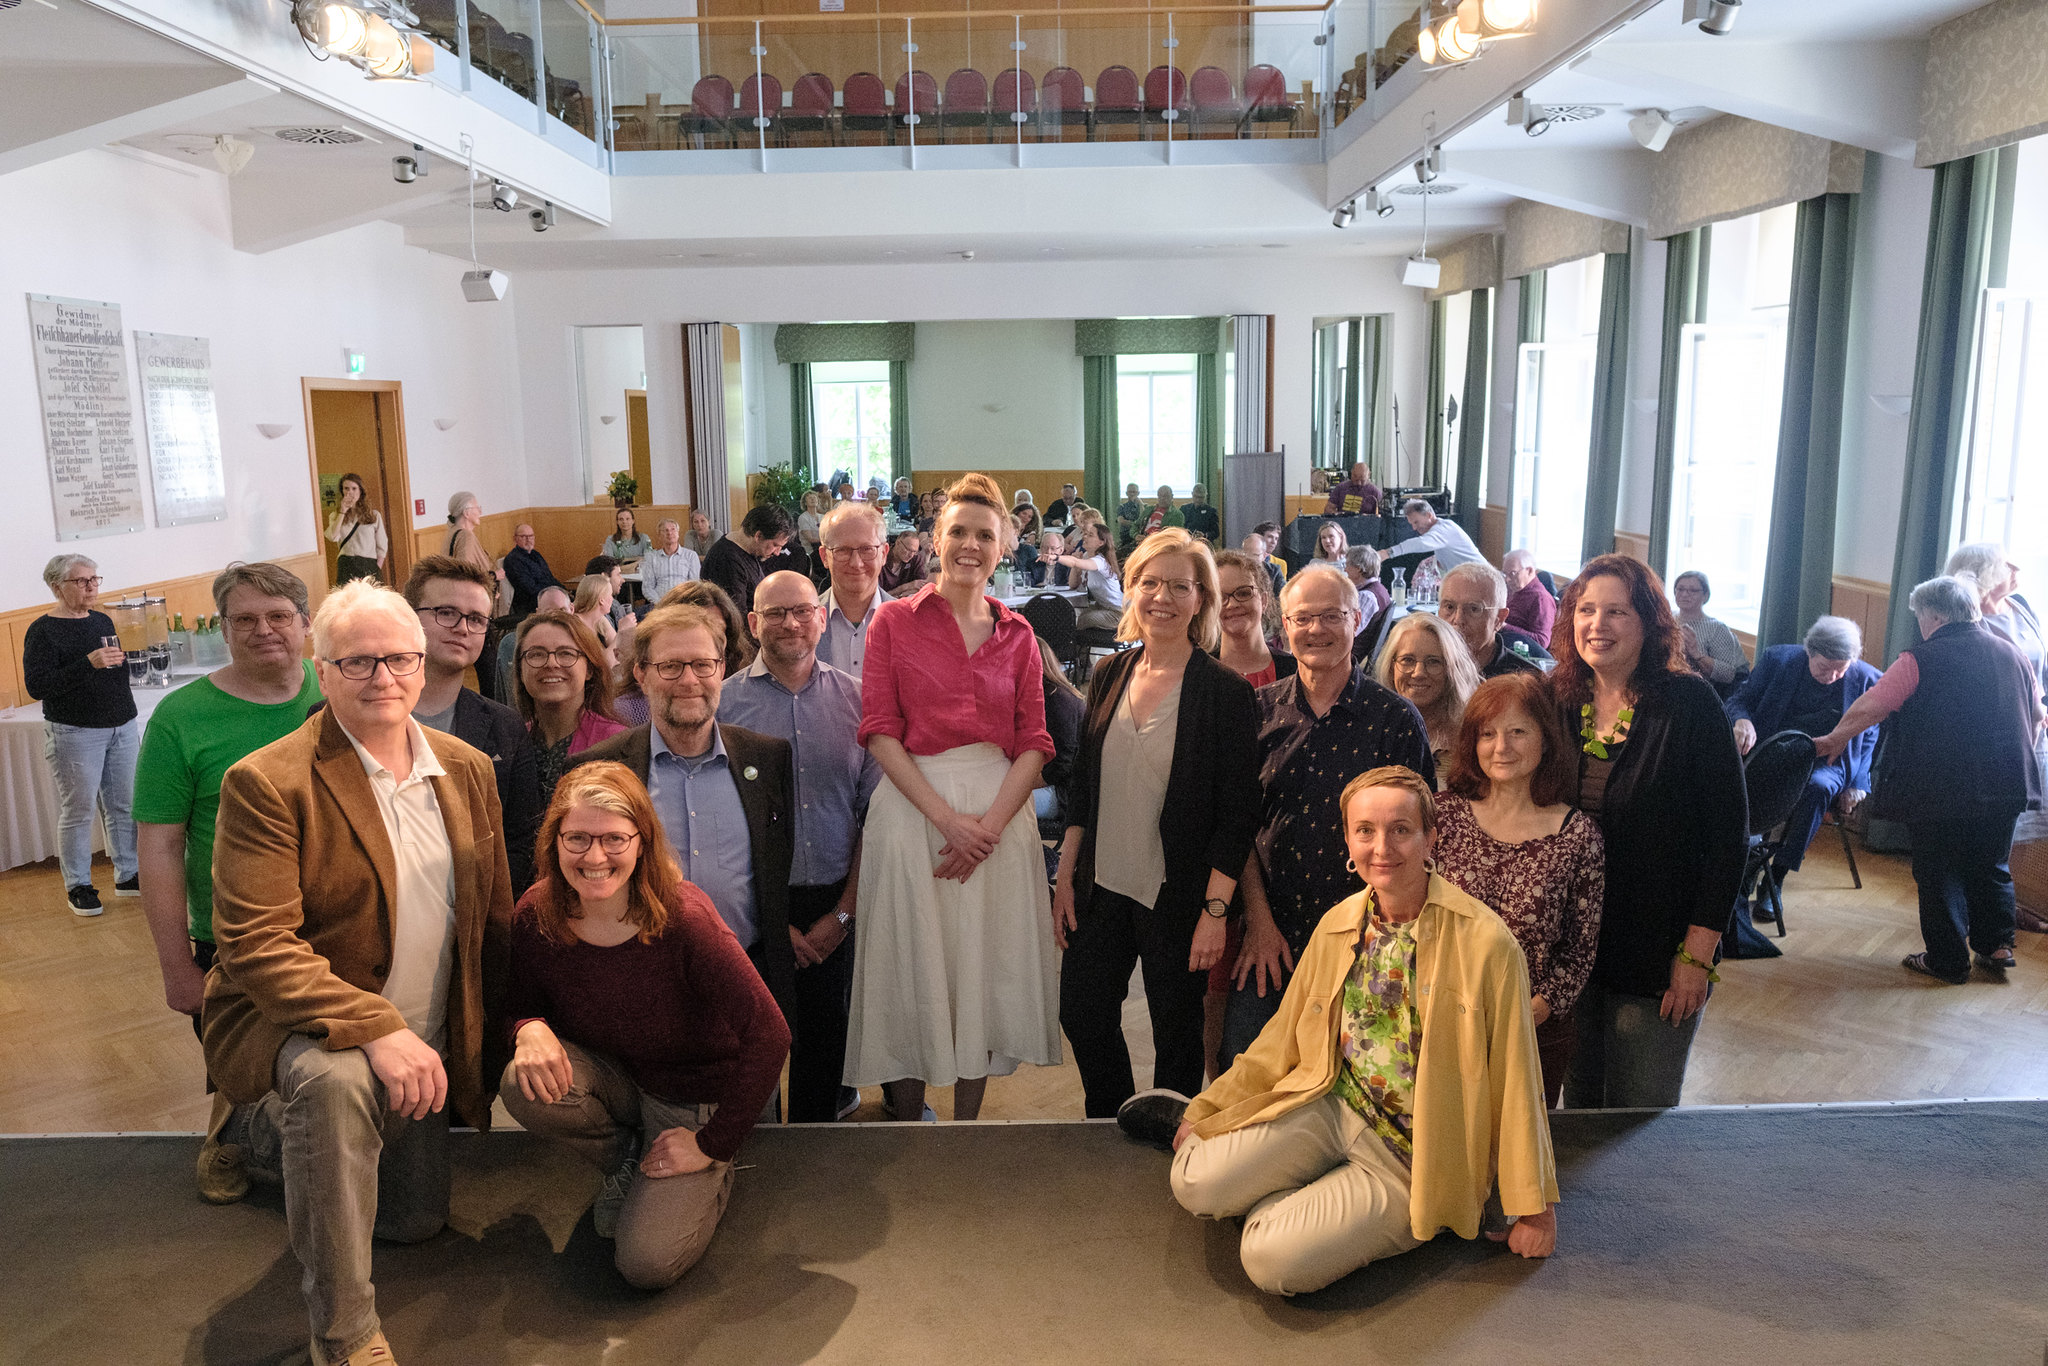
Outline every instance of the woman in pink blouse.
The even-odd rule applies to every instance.
[[[995,482],[973,473],[955,483],[934,528],[938,583],[880,606],[868,631],[860,736],[886,775],[871,802],[859,870],[856,962],[844,1081],[853,1086],[883,1084],[894,1118],[921,1119],[926,1084],[954,1086],[954,1119],[977,1118],[989,1075],[1007,1075],[1021,1062],[1052,1066],[1061,1060],[1056,953],[1050,931],[1050,903],[1031,795],[1053,746],[1045,724],[1041,663],[1031,625],[983,593],[1006,547],[1007,511]]]
[[[1571,1013],[1590,975],[1597,949],[1605,883],[1604,840],[1595,820],[1562,800],[1573,756],[1541,674],[1516,673],[1486,681],[1470,697],[1449,761],[1447,788],[1436,804],[1439,829],[1436,857],[1442,877],[1501,915],[1521,945],[1527,964],[1546,1103],[1555,1108],[1577,1037]]]

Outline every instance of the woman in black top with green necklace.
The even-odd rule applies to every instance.
[[[1663,1107],[1678,1104],[1690,1047],[1715,974],[1712,966],[1736,898],[1747,840],[1747,806],[1741,764],[1717,694],[1685,664],[1680,632],[1656,575],[1639,562],[1617,554],[1588,561],[1563,597],[1551,648],[1559,661],[1550,679],[1566,729],[1581,740],[1573,801],[1600,823],[1606,846],[1606,886],[1599,946],[1591,977],[1575,1012],[1580,1034],[1562,1097],[1567,1108]]]

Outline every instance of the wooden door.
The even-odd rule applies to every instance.
[[[314,586],[316,599],[336,578],[338,550],[324,535],[328,520],[338,505],[341,477],[352,473],[362,481],[366,499],[385,522],[389,549],[381,579],[394,587],[402,585],[415,558],[411,491],[404,443],[401,388],[398,382],[308,379],[302,381],[315,516],[315,535],[327,572],[326,584]]]
[[[637,483],[637,503],[650,507],[655,501],[651,472],[651,446],[648,423],[647,394],[644,389],[629,389],[624,391],[630,469]]]

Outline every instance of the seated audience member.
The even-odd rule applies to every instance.
[[[1131,482],[1126,485],[1124,499],[1115,510],[1116,526],[1115,546],[1119,557],[1126,556],[1143,531],[1144,510],[1140,501],[1140,489],[1138,484]]]
[[[1534,555],[1525,548],[1509,551],[1503,559],[1503,571],[1510,587],[1506,623],[1532,636],[1540,646],[1548,650],[1558,603],[1539,578]]]
[[[1331,487],[1323,515],[1338,516],[1376,515],[1383,495],[1381,489],[1369,479],[1365,462],[1357,462],[1351,466],[1348,479]]]
[[[1376,675],[1379,682],[1412,703],[1425,722],[1438,782],[1445,776],[1463,719],[1465,705],[1482,680],[1462,637],[1454,626],[1437,617],[1416,613],[1395,621],[1378,656]]]
[[[1808,629],[1803,646],[1773,646],[1760,652],[1755,669],[1725,704],[1738,751],[1746,756],[1759,740],[1785,730],[1797,730],[1816,737],[1831,733],[1848,707],[1880,680],[1878,670],[1860,660],[1861,636],[1857,624],[1841,617],[1822,616]],[[1878,736],[1874,727],[1859,734],[1839,759],[1817,763],[1789,820],[1770,872],[1777,884],[1799,868],[1831,802],[1846,817],[1871,789],[1870,767]]]
[[[604,613],[614,631],[628,626],[634,611],[629,600],[629,587],[624,578],[625,568],[622,563],[608,556],[596,556],[585,564],[585,577],[596,575],[605,579],[611,595],[611,603]]]
[[[1265,557],[1268,564],[1277,571],[1282,581],[1288,576],[1289,570],[1285,560],[1277,555],[1277,549],[1282,536],[1282,527],[1278,522],[1267,520],[1254,525],[1253,534],[1261,536],[1265,549]]]
[[[1099,522],[1083,525],[1077,551],[1060,557],[1058,563],[1070,570],[1070,583],[1079,575],[1078,585],[1088,591],[1089,603],[1077,611],[1077,625],[1083,629],[1114,631],[1122,619],[1125,600],[1114,551],[1109,544],[1106,528]]]
[[[1516,649],[1501,632],[1507,616],[1507,578],[1482,560],[1456,566],[1441,578],[1437,615],[1452,624],[1461,635],[1482,678],[1494,678],[1510,672],[1543,672],[1532,656]]]
[[[1048,528],[1041,536],[1037,569],[1037,581],[1033,586],[1048,589],[1054,589],[1066,586],[1069,579],[1069,569],[1058,561],[1066,553],[1067,541],[1065,534],[1058,530]]]
[[[692,510],[689,521],[690,529],[683,541],[684,546],[698,556],[700,560],[708,554],[719,538],[713,530],[707,513],[701,510]]]
[[[1425,724],[1413,705],[1376,682],[1350,659],[1358,593],[1335,567],[1310,564],[1288,581],[1282,599],[1282,620],[1297,672],[1259,690],[1262,821],[1240,888],[1245,918],[1245,940],[1234,965],[1232,996],[1227,1004],[1220,1064],[1224,1068],[1251,1043],[1279,1007],[1282,986],[1308,946],[1319,917],[1346,894],[1350,883],[1342,845],[1328,835],[1344,821],[1337,800],[1346,780],[1361,770],[1397,763],[1435,779]]]
[[[1343,569],[1349,549],[1348,539],[1343,528],[1338,522],[1325,522],[1318,530],[1314,562],[1326,563]]]
[[[611,672],[603,649],[584,619],[567,612],[538,611],[519,626],[516,639],[515,697],[519,713],[533,739],[542,801],[548,802],[559,779],[570,766],[571,756],[627,729],[613,710]]]
[[[464,672],[478,662],[487,628],[492,588],[488,577],[465,562],[435,555],[415,562],[403,591],[423,627],[426,645],[424,679],[413,716],[423,727],[455,736],[491,759],[503,819],[509,870],[515,892],[531,885],[534,867],[534,836],[542,814],[536,753],[524,723],[514,708],[486,699],[464,685]]]
[[[1184,519],[1179,508],[1174,505],[1171,486],[1161,485],[1156,491],[1155,502],[1146,516],[1141,535],[1148,535],[1167,527],[1184,527]]]
[[[1018,527],[1020,536],[1033,544],[1043,528],[1043,521],[1033,501],[1034,496],[1029,488],[1016,490],[1014,503],[1011,514],[1013,521]]]
[[[889,554],[878,573],[878,582],[882,592],[891,597],[907,596],[924,585],[926,553],[922,550],[922,535],[912,527],[898,533],[891,542]]]
[[[793,827],[788,910],[790,944],[795,957],[795,1046],[790,1065],[789,1120],[793,1123],[831,1123],[858,1105],[858,1092],[841,1092],[853,963],[860,831],[880,770],[856,737],[861,717],[860,681],[816,658],[824,614],[815,586],[800,575],[772,574],[757,589],[753,628],[762,648],[752,667],[725,679],[718,705],[718,719],[789,743],[794,775]]]
[[[724,657],[727,677],[736,676],[751,665],[756,652],[747,638],[744,619],[730,598],[715,585],[702,581],[693,581],[670,591],[657,605],[662,606],[690,605],[703,607],[716,611],[726,628]],[[632,660],[630,654],[625,661],[629,677]],[[633,724],[645,724],[644,720]]]
[[[1268,540],[1261,532],[1255,530],[1244,538],[1240,546],[1241,552],[1257,561],[1263,568],[1267,576],[1271,598],[1277,604],[1286,575],[1285,564],[1274,564],[1269,553],[1270,547]]]
[[[1012,513],[1007,519],[1009,530],[1006,542],[1015,577],[1022,585],[1027,586],[1033,582],[1037,573],[1037,548],[1025,536],[1026,520],[1023,516],[1019,513]]]
[[[591,1213],[597,1236],[615,1240],[614,1264],[630,1285],[650,1290],[671,1286],[702,1257],[730,1198],[738,1149],[775,1091],[792,1036],[775,1002],[703,891],[683,879],[645,789],[621,763],[583,765],[559,785],[543,826],[542,879],[522,900],[512,929],[506,1017],[515,1050],[499,1088],[508,1112],[526,1131],[562,1144],[606,1176]]]
[[[794,523],[787,511],[777,505],[766,504],[749,509],[737,533],[721,539],[703,559],[702,577],[723,589],[743,613],[751,610],[753,589],[768,572],[764,564],[778,555],[794,533]]]
[[[504,558],[504,577],[513,587],[511,616],[521,619],[539,609],[538,597],[544,590],[551,587],[561,587],[547,562],[535,549],[535,532],[530,524],[522,523],[515,526],[513,535],[514,547]]]
[[[1059,840],[1067,825],[1066,813],[1071,809],[1071,783],[1079,751],[1086,706],[1085,697],[1068,679],[1050,645],[1041,637],[1037,638],[1043,667],[1047,728],[1054,744],[1054,753],[1041,770],[1039,785],[1034,790],[1034,810],[1040,825],[1041,838]],[[1056,872],[1057,850],[1047,849],[1049,882]]]
[[[117,897],[140,895],[136,828],[132,813],[136,766],[143,736],[122,650],[111,618],[96,609],[101,580],[96,563],[81,554],[62,554],[47,561],[42,577],[59,605],[29,624],[23,636],[22,668],[25,691],[44,705],[44,745],[59,798],[59,865],[74,916],[100,916],[103,905],[92,881],[92,845],[104,812],[108,851],[115,868]]]
[[[1541,675],[1522,672],[1484,682],[1469,700],[1438,807],[1437,869],[1445,879],[1503,917],[1523,950],[1533,994],[1531,1002],[1546,1103],[1555,1108],[1577,1039],[1572,1012],[1590,974],[1597,950],[1604,893],[1604,840],[1594,819],[1564,801],[1573,753]]]
[[[616,645],[617,630],[611,619],[611,610],[615,601],[608,574],[588,573],[580,580],[572,610],[575,616],[589,627],[598,640],[609,672],[617,663]]]
[[[1310,472],[1309,491],[1311,495],[1326,496],[1334,483],[1339,481],[1333,480],[1331,471],[1319,468],[1312,468]]]
[[[1222,531],[1218,510],[1207,501],[1207,487],[1199,482],[1191,486],[1190,501],[1179,509],[1185,527],[1191,535],[1207,540],[1213,548],[1220,546]]]
[[[1277,622],[1267,590],[1269,582],[1262,561],[1242,551],[1225,550],[1215,554],[1219,585],[1220,660],[1257,688],[1295,674],[1295,659],[1284,650],[1273,649],[1268,642],[1268,618]]]
[[[1429,869],[1439,832],[1429,783],[1411,770],[1381,766],[1350,780],[1340,797],[1344,846],[1367,886],[1322,916],[1276,1015],[1228,1071],[1185,1107],[1161,1094],[1134,1103],[1125,1128],[1138,1136],[1172,1141],[1172,1192],[1185,1209],[1205,1218],[1243,1218],[1239,1257],[1249,1280],[1268,1293],[1290,1295],[1322,1288],[1367,1264],[1412,1250],[1447,1228],[1467,1239],[1478,1236],[1491,1194],[1514,1224],[1505,1239],[1523,1257],[1546,1257],[1555,1249],[1557,1186],[1523,954],[1503,919]]]
[[[1391,604],[1391,594],[1380,578],[1381,556],[1373,547],[1353,546],[1347,550],[1343,566],[1348,577],[1360,593],[1360,618],[1358,640],[1361,644],[1376,638],[1368,629]]]
[[[928,491],[919,496],[918,512],[915,521],[915,527],[920,533],[929,534],[936,517],[934,506],[936,495]]]
[[[2011,837],[2019,814],[2043,808],[2043,775],[2034,745],[2044,718],[2037,674],[2011,641],[1983,627],[1976,580],[1944,576],[1916,585],[1908,599],[1921,635],[1815,744],[1823,760],[1841,757],[1867,729],[1895,715],[1875,779],[1873,813],[1909,825],[1924,950],[1902,960],[1907,970],[1959,986],[1970,979],[1971,961],[2000,977],[2015,966],[2015,893],[2010,872]]]
[[[748,955],[788,1019],[795,1020],[794,989],[795,960],[789,924],[791,886],[793,775],[791,746],[783,740],[717,721],[727,657],[727,625],[722,615],[711,607],[678,605],[651,612],[635,634],[633,669],[651,710],[650,723],[619,732],[576,757],[578,762],[617,760],[645,783],[684,876],[704,891]]]
[[[1425,499],[1415,498],[1404,503],[1403,514],[1414,535],[1384,550],[1385,557],[1394,558],[1412,554],[1434,554],[1440,570],[1446,572],[1464,563],[1483,562],[1483,556],[1464,530],[1455,523],[1438,517],[1430,504]]]
[[[635,514],[631,508],[622,507],[615,510],[615,531],[603,541],[598,553],[626,565],[634,564],[653,548],[646,535],[638,530]]]
[[[1077,487],[1071,483],[1063,483],[1060,495],[1046,510],[1044,516],[1047,526],[1064,526],[1069,523],[1074,506],[1080,502]]]
[[[801,510],[796,520],[796,540],[808,554],[815,555],[818,547],[821,521],[825,512],[829,510],[829,501],[824,494],[816,490],[809,490],[801,498]]]
[[[516,660],[517,638],[515,629],[507,629],[497,643],[495,651],[497,662],[495,673],[498,695],[506,700],[508,706],[516,700]],[[536,599],[536,610],[570,613],[573,606],[573,593],[561,585],[553,585],[540,591]],[[488,642],[486,658],[490,656]]]
[[[204,1033],[208,1074],[233,1107],[222,1140],[246,1153],[246,1172],[284,1185],[286,1226],[301,1267],[315,1363],[389,1363],[370,1278],[372,1237],[413,1244],[434,1236],[446,1223],[449,1202],[448,1107],[481,1130],[491,1123],[483,1066],[485,961],[500,961],[513,907],[494,778],[488,761],[465,743],[421,728],[411,714],[423,681],[424,640],[419,618],[399,593],[359,580],[327,596],[313,622],[315,660],[327,706],[292,732],[231,767],[222,783],[214,880],[218,956],[207,987]]]
[[[672,518],[664,518],[657,524],[653,548],[641,560],[641,595],[650,603],[658,603],[677,585],[701,577],[701,563],[697,554],[682,544],[679,524]]]
[[[917,510],[917,504],[912,491],[912,482],[908,476],[900,476],[894,482],[891,497],[888,504],[890,512],[900,520],[909,521],[913,518]]]
[[[880,587],[879,573],[890,551],[883,518],[876,509],[856,502],[833,509],[822,525],[821,551],[830,574],[829,591],[825,598],[825,629],[818,656],[842,672],[859,679],[863,669],[869,632],[876,614],[888,596]],[[936,558],[927,554],[927,565]]]
[[[1712,594],[1706,575],[1689,569],[1672,580],[1671,590],[1680,626],[1684,656],[1692,669],[1713,684],[1717,692],[1725,699],[1750,669],[1748,659],[1732,632],[1723,622],[1705,615],[1703,609]]]

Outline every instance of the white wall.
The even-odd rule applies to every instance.
[[[91,554],[113,586],[204,573],[229,561],[308,553],[318,548],[299,380],[342,374],[344,346],[366,352],[369,378],[402,380],[413,493],[429,506],[421,525],[442,522],[449,493],[464,487],[477,493],[486,510],[527,503],[511,304],[469,305],[458,292],[461,264],[403,245],[398,227],[378,223],[258,257],[233,250],[226,180],[212,171],[177,169],[91,150],[0,177],[0,297],[14,299],[12,321],[0,322],[0,441],[11,495],[0,505],[0,577],[15,605],[39,600],[42,564],[61,549]],[[229,503],[226,521],[154,529],[116,536],[58,544],[23,294],[28,292],[119,302],[124,328],[209,337]],[[257,423],[289,423],[292,429],[277,441],[262,438]]]
[[[1010,322],[944,322],[921,324],[917,330],[918,359],[910,366],[910,405],[915,469],[1079,469],[1083,464],[1082,364],[1075,352],[1072,320],[1030,320]]]
[[[583,432],[590,479],[588,497],[603,492],[613,472],[631,468],[630,443],[624,391],[641,388],[646,378],[642,329],[630,325],[582,328],[577,339],[581,350],[580,379],[585,406]]]

